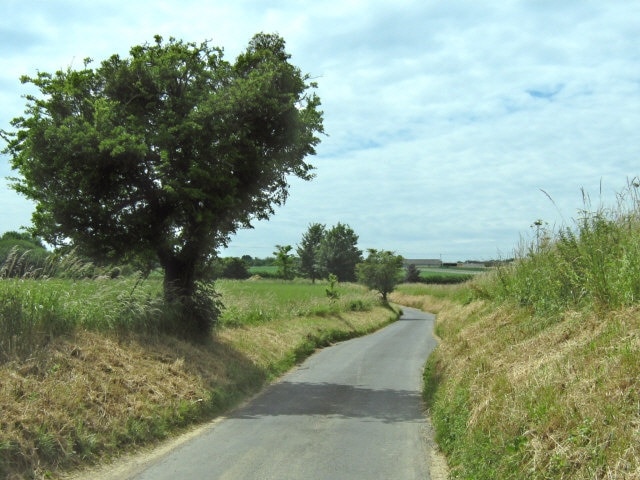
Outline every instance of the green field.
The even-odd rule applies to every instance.
[[[418,267],[420,274],[421,281],[425,283],[442,284],[449,284],[465,282],[481,271],[477,270],[460,270],[449,268]]]
[[[273,265],[268,265],[266,266],[253,266],[248,268],[250,275],[262,275],[275,276],[278,272],[278,267]]]

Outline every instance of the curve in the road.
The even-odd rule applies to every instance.
[[[243,407],[201,434],[171,451],[130,478],[135,480],[216,479],[268,480],[305,479],[311,480],[330,479],[429,479],[426,425],[421,397],[423,364],[437,343],[432,334],[434,316],[405,306],[402,318],[387,327],[370,335],[340,343],[319,351]]]

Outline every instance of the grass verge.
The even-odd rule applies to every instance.
[[[543,325],[525,309],[509,307],[498,308],[485,301],[475,301],[465,305],[453,303],[439,311],[438,329],[443,341],[426,365],[424,397],[430,408],[438,443],[448,458],[453,478],[494,479],[542,479],[561,478],[584,479],[640,479],[640,393],[637,388],[640,369],[637,360],[640,349],[640,317],[637,308],[620,310],[604,316],[582,312],[568,312],[559,320]]]
[[[542,221],[535,222],[535,238],[530,245],[521,246],[514,262],[500,265],[494,272],[476,276],[471,282],[457,287],[401,286],[391,300],[438,313],[436,330],[442,341],[425,366],[424,396],[429,406],[438,444],[447,456],[454,479],[640,479],[640,290],[640,182],[635,178],[618,198],[617,207],[591,210],[589,197],[583,193],[585,208],[581,211],[574,228],[564,227],[555,233],[546,229]]]
[[[543,222],[536,222],[536,237],[530,246],[521,247],[516,260],[459,287],[401,286],[391,300],[438,313],[436,330],[442,341],[426,365],[424,397],[429,406],[438,444],[447,456],[454,479],[640,479],[640,290],[640,182],[634,181],[618,199],[617,209],[582,210],[574,229],[564,228],[555,233],[542,228]]]
[[[257,321],[251,315],[234,320],[229,314],[210,341],[195,345],[166,335],[85,328],[79,322],[65,333],[53,335],[27,355],[14,355],[0,366],[0,477],[10,479],[58,478],[65,471],[108,459],[175,434],[185,427],[214,417],[260,389],[263,385],[286,371],[320,346],[373,331],[395,319],[398,313],[379,306],[374,295],[356,285],[340,285],[341,302],[331,302],[325,297],[326,309],[320,308],[325,286],[318,283],[313,291],[305,286],[263,280],[249,284],[220,282],[227,304],[238,312],[251,311],[255,305],[243,305],[240,299],[266,297],[261,302],[265,316]],[[88,303],[76,289],[73,304]],[[65,312],[67,296],[62,292],[58,307]]]

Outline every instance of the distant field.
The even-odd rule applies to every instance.
[[[430,273],[443,274],[459,275],[460,274],[476,274],[485,272],[488,270],[485,268],[470,268],[462,269],[464,268],[444,267],[421,267],[419,266],[417,267],[421,274],[425,273],[430,274]]]
[[[420,274],[421,281],[425,283],[440,284],[450,284],[461,283],[471,279],[475,274],[480,273],[479,271],[467,270],[461,270],[450,268],[442,268],[418,267]]]
[[[487,271],[486,269],[464,269],[450,268],[422,267],[419,266],[420,275],[422,279],[433,281],[433,283],[456,283],[464,281],[474,275]],[[260,275],[272,277],[277,275],[278,271],[278,266],[253,266],[248,269],[251,275]]]
[[[258,275],[262,274],[273,275],[277,274],[278,270],[278,266],[253,266],[248,268],[249,272],[253,275]]]

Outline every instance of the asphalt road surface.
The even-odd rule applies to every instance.
[[[401,319],[376,333],[334,345],[318,352],[250,402],[210,428],[161,457],[132,478],[137,480],[216,479],[251,480],[317,480],[378,479],[393,480],[430,479],[428,461],[426,425],[421,397],[422,369],[426,359],[437,343],[432,335],[434,316],[405,306]]]

